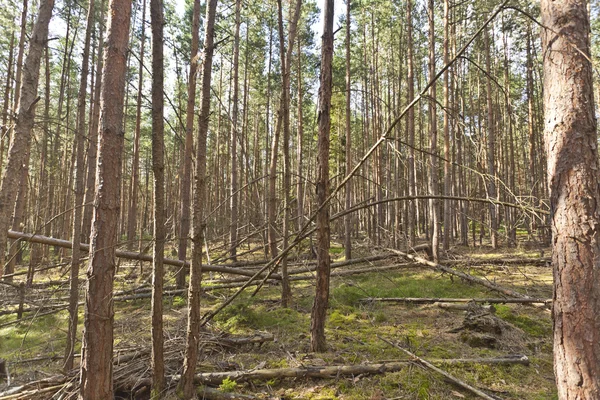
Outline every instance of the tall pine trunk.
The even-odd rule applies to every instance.
[[[152,324],[151,328],[152,340],[152,398],[161,398],[165,385],[164,345],[163,322],[163,306],[164,266],[163,262],[166,232],[165,221],[165,212],[164,145],[164,67],[163,44],[164,38],[163,31],[164,27],[163,0],[151,0],[152,57],[152,167],[154,179],[154,224],[153,266],[152,283]]]
[[[5,265],[5,255],[7,247],[7,235],[10,217],[15,205],[16,196],[25,162],[27,157],[27,150],[31,141],[31,134],[34,124],[36,105],[39,100],[38,93],[38,87],[41,58],[46,44],[48,33],[48,27],[52,14],[54,0],[41,0],[39,9],[38,16],[31,35],[28,53],[23,66],[23,78],[20,90],[20,98],[17,108],[17,115],[8,153],[8,160],[0,188],[0,266]],[[2,268],[0,268],[0,278],[2,275]]]
[[[93,28],[94,0],[89,0],[85,34],[77,109],[77,122],[73,148],[76,153],[75,158],[76,165],[75,170],[75,191],[73,213],[72,256],[70,268],[69,323],[63,368],[66,372],[73,368],[73,364],[75,344],[77,334],[78,316],[79,282],[80,250],[79,245],[82,241],[81,235],[82,229],[82,206],[84,199],[84,183],[85,167],[84,156],[85,142],[87,82],[88,78],[91,35]]]
[[[548,28],[542,30],[542,40],[544,75],[544,102],[545,140],[552,215],[554,286],[554,361],[559,400],[600,399],[600,318],[597,313],[600,308],[600,230],[600,213],[597,206],[600,202],[599,169],[596,126],[590,56],[589,22],[585,0],[568,0],[558,1],[541,0],[542,25]]]
[[[187,253],[188,237],[190,229],[191,176],[192,166],[194,115],[196,96],[196,90],[197,72],[199,57],[198,51],[199,43],[200,7],[200,0],[194,0],[190,64],[188,84],[188,97],[186,111],[186,131],[184,153],[184,160],[181,196],[181,219],[178,244],[178,260],[186,260]],[[186,267],[182,267],[177,273],[176,280],[177,287],[181,289],[185,286]]]
[[[318,114],[317,173],[316,183],[317,203],[319,208],[316,219],[316,242],[317,264],[316,292],[311,314],[311,331],[310,350],[314,352],[322,352],[326,351],[325,323],[329,297],[330,269],[331,262],[329,254],[330,238],[329,205],[327,201],[329,194],[329,181],[330,119],[332,88],[333,30],[334,6],[334,0],[325,0],[323,35],[322,37],[320,83],[318,98],[319,102]]]
[[[87,273],[84,330],[82,345],[80,399],[91,400],[109,399],[113,397],[113,380],[112,371],[114,311],[113,302],[113,283],[116,265],[115,256],[120,205],[121,164],[123,148],[123,110],[128,42],[131,8],[131,0],[110,0],[106,48],[101,91],[98,161],[93,223],[90,239],[90,257]]]

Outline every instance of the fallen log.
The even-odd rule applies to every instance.
[[[48,237],[44,236],[25,233],[9,230],[8,234],[8,238],[13,239],[22,239],[30,242],[66,248],[72,248],[72,242],[65,240]],[[209,272],[217,272],[236,275],[241,275],[249,277],[253,277],[256,273],[238,268],[233,268],[228,266],[218,265],[203,265],[201,270]],[[133,252],[120,250],[116,250],[116,257],[139,261],[153,262],[152,256],[147,254]],[[189,267],[189,263],[184,261],[172,259],[164,258],[163,264],[180,267]],[[80,243],[80,249],[85,252],[89,251],[89,244]],[[271,274],[270,279],[281,280],[281,276],[277,274]],[[258,276],[265,276],[263,274]]]
[[[222,337],[217,340],[221,343],[225,345],[234,346],[249,344],[263,343],[269,341],[274,341],[274,335],[265,333],[266,334],[256,334],[252,336],[246,337]]]
[[[401,303],[424,304],[441,302],[446,303],[466,303],[473,302],[478,303],[501,304],[540,304],[549,305],[552,303],[552,299],[529,298],[471,298],[411,298],[405,297],[407,298],[364,298],[359,301],[366,303],[371,302],[394,302]]]
[[[551,262],[551,258],[547,257],[542,258],[505,258],[483,259],[468,259],[448,260],[443,262],[447,265],[457,265],[467,267],[490,265],[491,266],[525,265],[546,266]]]
[[[469,311],[472,307],[472,305],[467,303],[468,304],[452,303],[434,303],[437,307],[446,310]],[[495,315],[496,308],[492,305],[483,305],[478,307],[482,309]]]
[[[481,285],[489,289],[514,298],[529,299],[530,297],[488,281],[463,272],[457,271],[448,267],[425,259],[421,257],[416,256],[393,249],[384,249],[408,259],[444,272],[456,276],[473,283]]]
[[[439,368],[435,366],[429,362],[417,356],[411,352],[405,349],[397,344],[379,336],[378,337],[379,339],[398,349],[402,351],[408,355],[413,358],[413,360],[426,367],[440,374],[453,383],[462,388],[468,390],[473,393],[486,400],[499,400],[490,396],[484,392],[478,389],[455,377]]]
[[[238,382],[242,382],[252,380],[268,380],[276,378],[335,378],[341,376],[353,376],[363,374],[378,374],[390,372],[397,372],[412,362],[414,360],[397,360],[375,363],[352,365],[328,366],[304,366],[293,368],[269,369],[261,369],[238,371],[214,372],[197,374],[195,380],[197,383],[219,385],[224,379],[228,379]],[[501,357],[497,358],[451,359],[441,360],[443,359],[432,360],[433,363],[446,364],[467,364],[471,363],[496,365],[501,364],[518,364],[529,365],[529,359],[524,355],[515,355],[513,356]]]

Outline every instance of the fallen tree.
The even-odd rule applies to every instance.
[[[13,239],[19,239],[30,242],[66,248],[72,248],[72,242],[65,240],[38,235],[25,233],[9,230],[8,233],[8,238]],[[203,265],[203,271],[224,273],[226,274],[241,275],[249,277],[253,277],[256,273],[237,268],[220,265]],[[152,256],[147,254],[120,250],[116,250],[116,257],[139,261],[152,262]],[[180,267],[189,267],[189,263],[184,261],[165,258],[163,264]],[[79,244],[81,251],[89,251],[89,245],[84,243]],[[270,274],[271,279],[281,280],[281,276],[277,274]]]
[[[407,297],[403,298],[369,298],[360,299],[360,302],[368,303],[369,302],[385,302],[408,303],[416,304],[445,303],[466,303],[473,302],[478,303],[501,304],[540,304],[549,305],[552,303],[552,299],[529,298],[520,298],[516,299],[514,298],[411,298]]]
[[[467,281],[481,285],[489,289],[514,298],[525,299],[530,299],[530,297],[507,288],[505,288],[489,281],[479,278],[463,272],[457,271],[451,268],[425,259],[421,257],[416,256],[394,249],[384,249],[386,250],[403,257],[438,270],[461,278]]]

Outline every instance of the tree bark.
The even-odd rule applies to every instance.
[[[600,202],[599,169],[596,126],[592,79],[592,66],[590,61],[589,18],[585,0],[566,0],[559,2],[541,0],[542,32],[545,138],[552,217],[554,284],[554,363],[558,392],[560,400],[600,398],[600,319],[597,312],[600,307],[600,230],[600,213],[597,206]]]
[[[181,209],[180,213],[181,219],[179,234],[178,249],[178,259],[185,261],[187,254],[188,237],[190,229],[191,178],[193,141],[194,115],[196,96],[196,87],[198,63],[200,56],[198,52],[199,44],[200,8],[200,0],[194,0],[194,6],[193,10],[190,67],[188,83],[188,96],[186,112],[186,131],[184,153],[184,160],[181,196]],[[184,267],[177,272],[176,281],[177,287],[181,289],[185,286],[185,279],[187,271]]]
[[[450,94],[449,79],[449,69],[446,69],[443,75],[443,105],[444,109],[443,118],[444,150],[444,196],[452,196],[451,184],[452,174],[450,147],[450,119],[449,98]],[[443,250],[448,251],[450,247],[450,243],[453,231],[452,214],[452,205],[449,199],[445,199],[443,203],[443,219],[444,223],[443,244]],[[443,52],[443,61],[444,65],[448,65],[450,48],[449,44],[450,36],[449,28],[450,24],[450,9],[449,0],[444,0],[444,15],[443,19],[444,29]]]
[[[288,46],[286,50],[283,26],[283,8],[281,0],[278,0],[278,27],[280,38],[280,44],[281,54],[285,54],[285,58],[282,58],[282,91],[281,106],[283,129],[283,147],[284,169],[283,185],[284,195],[283,238],[283,249],[287,248],[289,240],[291,196],[290,192],[291,188],[291,167],[289,151],[290,143],[290,90],[291,58],[294,45],[296,39],[297,25],[300,14],[302,0],[297,0],[295,6],[293,13],[290,8],[290,14],[291,18],[289,23]],[[283,255],[281,264],[282,282],[282,307],[288,307],[291,300],[291,291],[287,268],[288,261],[287,253]]]
[[[407,103],[412,104],[415,95],[414,68],[413,29],[412,10],[412,0],[407,0],[407,55],[408,59],[407,76],[407,90],[408,96]],[[407,122],[408,148],[408,164],[407,168],[408,178],[408,190],[409,196],[416,196],[415,167],[415,121],[414,106],[408,110]],[[407,237],[408,241],[408,246],[411,247],[415,244],[415,235],[417,211],[416,203],[413,200],[408,203]]]
[[[429,187],[429,191],[432,196],[438,196],[438,170],[437,147],[437,116],[436,93],[436,83],[431,84],[429,96],[431,97],[428,107],[429,108],[430,142],[430,160],[429,164],[430,168]],[[434,261],[439,261],[439,208],[438,201],[433,197],[429,202],[431,223],[432,229],[431,234],[432,250]],[[427,9],[429,25],[429,79],[432,80],[435,75],[435,45],[434,0],[429,0]]]
[[[351,145],[352,141],[351,128],[351,55],[351,0],[346,0],[346,51],[345,58],[346,74],[345,125],[346,130],[345,143],[345,176],[352,168],[352,162]],[[352,217],[349,213],[344,219],[344,241],[345,256],[346,260],[350,260],[352,255]],[[345,208],[350,210],[352,202],[352,185],[349,181],[345,186]]]
[[[200,338],[200,307],[202,264],[202,252],[204,236],[204,212],[206,197],[206,145],[210,112],[212,64],[214,45],[215,20],[217,0],[209,0],[206,10],[206,24],[204,40],[204,58],[202,67],[201,88],[201,97],[200,114],[198,124],[198,140],[196,156],[196,176],[193,212],[192,263],[190,270],[188,297],[188,321],[186,339],[185,355],[182,375],[177,394],[185,399],[191,399],[195,397],[194,384],[194,377],[197,360],[198,346]]]
[[[229,234],[230,242],[230,254],[233,261],[237,261],[237,243],[238,215],[239,211],[238,206],[238,152],[237,148],[239,135],[238,129],[239,99],[239,56],[240,28],[241,22],[240,18],[241,8],[241,0],[236,0],[235,13],[234,41],[233,46],[233,72],[232,93],[231,134],[230,138],[231,142],[231,173],[230,196],[230,230]]]
[[[92,226],[90,256],[87,273],[87,289],[85,305],[85,317],[82,347],[80,399],[91,400],[113,398],[112,356],[114,311],[112,298],[115,269],[115,259],[120,201],[121,163],[123,148],[123,109],[128,42],[131,8],[131,0],[110,0],[107,37],[100,104],[99,148],[98,153],[96,190],[94,204],[94,216]]]
[[[166,232],[165,219],[164,140],[164,59],[163,51],[164,29],[163,0],[151,0],[152,58],[152,167],[154,179],[154,234],[153,257],[152,292],[152,324],[151,328],[152,342],[152,398],[161,398],[166,385],[165,376],[163,322],[164,252]]]
[[[138,191],[139,181],[139,167],[142,107],[144,64],[145,43],[146,39],[145,32],[146,4],[146,0],[143,0],[142,7],[140,48],[138,74],[138,86],[136,116],[135,128],[133,142],[133,154],[131,176],[131,183],[129,191],[129,205],[127,215],[127,249],[132,250],[135,244],[137,225]]]
[[[101,22],[99,26],[98,43],[97,58],[95,74],[96,79],[93,100],[94,98],[93,110],[89,130],[88,142],[89,144],[87,158],[87,173],[84,205],[84,210],[82,226],[83,237],[89,242],[91,230],[91,223],[93,215],[93,206],[89,203],[92,203],[94,195],[98,138],[98,127],[99,123],[102,74],[104,55],[103,47],[104,39],[104,26]],[[101,0],[100,5],[100,21],[104,21],[105,5],[105,0]]]
[[[487,126],[487,148],[488,180],[487,194],[490,198],[495,200],[497,198],[496,187],[496,166],[495,157],[496,147],[495,118],[492,97],[492,86],[491,51],[491,42],[489,30],[486,28],[484,36],[485,40],[485,51],[487,78],[486,81]],[[490,219],[490,235],[492,248],[496,249],[498,246],[498,210],[496,205],[490,203],[489,207]]]
[[[311,315],[311,331],[310,350],[314,352],[322,352],[326,350],[325,326],[326,312],[328,307],[329,293],[330,267],[331,262],[329,254],[330,238],[329,205],[327,201],[329,194],[329,164],[330,112],[331,106],[332,84],[333,34],[334,0],[325,0],[324,19],[322,42],[320,83],[319,91],[317,161],[317,174],[316,187],[318,210],[316,220],[317,237],[316,241],[317,263],[316,293]]]
[[[82,241],[82,206],[84,199],[84,176],[86,172],[84,162],[86,102],[89,66],[91,34],[94,27],[94,0],[89,0],[88,7],[80,80],[77,108],[77,122],[73,148],[76,152],[75,183],[75,192],[73,214],[72,254],[70,267],[69,322],[63,367],[64,372],[73,369],[74,352],[77,334],[78,316],[80,249],[79,245]]]
[[[0,278],[2,274],[2,267],[5,263],[5,255],[7,248],[7,235],[10,215],[15,206],[16,194],[26,159],[26,151],[31,141],[31,133],[34,123],[36,104],[39,100],[38,91],[39,74],[42,54],[46,44],[48,33],[48,27],[52,14],[54,0],[46,0],[40,2],[38,17],[33,29],[30,40],[29,49],[23,68],[23,80],[20,90],[20,97],[14,130],[11,140],[8,155],[8,160],[0,188]]]

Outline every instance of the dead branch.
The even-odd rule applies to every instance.
[[[72,242],[60,239],[52,238],[44,236],[25,233],[9,230],[8,234],[8,238],[15,239],[22,239],[30,242],[66,248],[72,248]],[[220,265],[203,265],[202,271],[215,272],[252,277],[255,273],[232,267]],[[134,260],[152,262],[152,256],[147,254],[132,252],[128,251],[116,250],[116,257]],[[163,264],[181,267],[189,267],[189,263],[179,260],[165,258]],[[89,245],[84,243],[80,243],[80,249],[83,251],[89,251]],[[277,274],[271,274],[270,279],[281,280],[281,276]],[[258,276],[265,276],[263,274]]]
[[[438,264],[420,257],[416,256],[393,249],[385,249],[389,251],[411,260],[455,276],[457,276],[467,281],[481,285],[489,289],[514,298],[526,299],[530,299],[530,297],[488,281],[463,272],[457,271],[444,265]]]
[[[439,368],[435,366],[429,362],[417,356],[411,352],[400,346],[382,337],[378,336],[379,339],[398,349],[402,351],[411,357],[415,361],[424,366],[440,374],[458,386],[468,390],[473,393],[484,399],[489,400],[499,400],[490,396],[484,392],[462,381]]]
[[[362,302],[391,302],[404,303],[423,304],[440,302],[447,303],[466,303],[473,302],[478,303],[501,304],[540,304],[549,305],[552,303],[552,299],[524,298],[517,299],[513,298],[474,298],[472,299],[466,298],[407,298],[366,298],[359,300]]]

